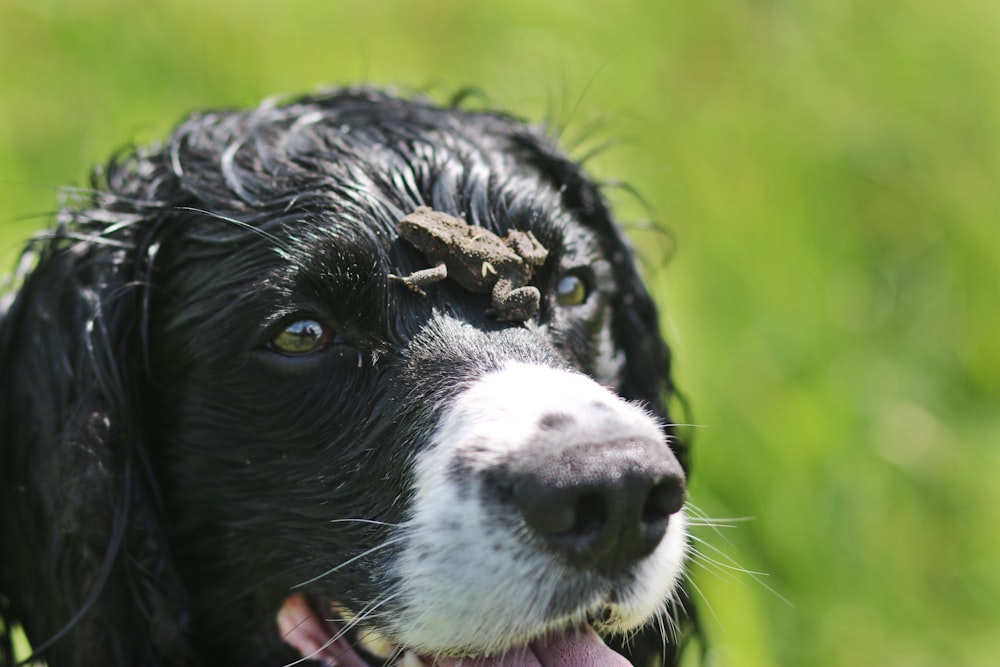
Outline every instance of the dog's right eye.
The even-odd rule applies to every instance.
[[[568,272],[559,279],[556,290],[556,299],[560,306],[575,306],[583,304],[588,299],[591,290],[585,277],[581,271],[576,270]]]
[[[302,319],[291,322],[287,325],[270,340],[269,347],[273,350],[285,355],[296,356],[308,354],[326,348],[334,339],[334,333],[317,321],[309,319]]]

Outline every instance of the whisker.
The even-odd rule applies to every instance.
[[[248,594],[258,590],[277,579],[318,562],[325,560],[322,557],[316,556],[286,568],[271,573],[265,576],[258,578],[254,583],[247,586],[234,592],[232,596],[225,599],[219,604],[219,608],[224,608],[241,600]]]
[[[383,663],[383,667],[396,664],[397,661],[402,657],[406,650],[402,647],[396,646],[390,655],[385,658]]]
[[[697,517],[706,521],[725,521],[742,522],[755,521],[756,517],[751,516],[737,517],[712,517],[694,503],[690,501],[686,503],[686,508]]]
[[[360,624],[378,616],[374,611],[402,594],[401,590],[397,592],[386,596],[380,600],[374,601],[355,615],[352,619],[345,621],[342,630],[333,637],[332,641],[338,640],[354,629]]]
[[[349,559],[309,579],[292,586],[291,590],[298,589],[313,583],[328,576],[333,573],[375,552],[403,541],[404,537],[400,536],[395,538],[384,541],[373,547],[356,555]]]
[[[737,574],[747,575],[756,583],[787,605],[794,607],[791,602],[763,580],[770,573],[751,570],[743,566],[727,552],[703,538],[689,533],[690,542],[688,551],[691,561],[718,576],[738,581]],[[709,517],[703,510],[688,502],[685,507],[696,518],[688,521],[690,526],[710,528],[725,544],[733,546],[732,542],[719,529],[735,527],[720,522],[732,523],[752,521],[753,517],[718,519]],[[689,574],[685,574],[687,579],[696,590],[698,588]],[[698,591],[706,605],[710,608],[708,600]]]
[[[719,529],[731,529],[736,528],[735,521],[723,519],[713,519],[709,520],[693,519],[688,518],[687,525],[691,527],[718,528]]]
[[[322,561],[327,560],[320,556],[315,556],[293,565],[260,578],[254,583],[238,591],[230,598],[224,601],[221,606],[225,607],[236,602],[241,599],[248,593],[258,590],[274,580]],[[332,519],[329,523],[355,523],[389,527],[397,527],[401,524],[396,524],[360,518],[345,518],[343,519]],[[315,578],[292,587],[294,589],[308,584],[316,580]],[[320,578],[329,574],[332,570],[318,576]],[[341,566],[348,564],[344,562]],[[366,555],[362,553],[360,557]]]
[[[380,521],[360,518],[340,518],[338,519],[333,519],[329,520],[329,523],[354,523],[375,525],[389,527],[399,527],[401,524]]]
[[[717,625],[722,625],[719,617],[715,611],[713,606],[708,598],[690,575],[685,574],[685,579],[702,601]]]
[[[692,556],[698,563],[714,565],[719,568],[719,571],[726,571],[737,572],[757,577],[763,577],[770,576],[769,573],[751,570],[742,566],[734,559],[720,549],[709,543],[703,539],[695,536],[691,536],[692,540],[707,548],[716,554],[724,558],[727,562],[713,558],[705,553],[696,549],[692,551]]]
[[[686,503],[685,507],[688,511],[696,516],[695,522],[691,522],[691,526],[711,528],[716,535],[727,545],[734,547],[733,543],[719,529],[724,527],[729,528],[731,523],[747,522],[757,520],[753,517],[733,518],[713,518],[692,503]],[[727,521],[727,525],[723,525],[717,522]]]
[[[704,424],[685,423],[677,422],[669,422],[662,425],[666,426],[664,427],[673,428],[677,427],[690,428],[708,428],[708,425]]]
[[[655,620],[659,629],[662,643],[662,650],[665,655],[668,645],[668,639],[671,642],[676,641],[676,629],[667,604],[661,612],[656,614]]]

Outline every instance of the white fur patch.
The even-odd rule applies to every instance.
[[[611,579],[573,568],[539,545],[514,509],[506,521],[497,520],[497,508],[488,507],[477,472],[487,470],[530,445],[541,418],[549,414],[572,415],[576,432],[607,433],[609,423],[629,425],[629,434],[664,440],[655,418],[580,373],[514,362],[503,369],[486,375],[457,397],[442,418],[428,449],[416,460],[412,514],[399,533],[404,545],[397,564],[394,594],[404,611],[389,622],[389,630],[401,644],[425,654],[456,647],[487,653],[523,644],[545,632],[585,618],[587,614],[611,606],[617,631],[637,627],[662,610],[673,593],[683,567],[686,539],[683,511],[671,517],[668,531],[656,549],[633,569],[632,575]],[[457,461],[471,474],[460,480],[454,479]],[[571,610],[554,617],[553,608]]]

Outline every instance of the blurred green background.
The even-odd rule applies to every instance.
[[[468,84],[482,88],[493,105],[557,125],[577,156],[606,141],[618,142],[588,163],[598,177],[632,186],[609,191],[621,217],[633,230],[677,355],[679,377],[698,423],[692,500],[709,516],[738,518],[729,529],[697,529],[702,558],[694,567],[715,665],[1000,665],[1000,233],[1000,4],[979,0],[875,2],[856,0],[691,0],[560,2],[271,1],[4,0],[0,5],[0,257],[9,268],[24,237],[50,220],[60,185],[85,185],[89,167],[123,146],[161,139],[184,113],[200,107],[250,105],[275,92],[306,92],[326,83],[391,83],[429,91],[440,100]],[[649,218],[670,234],[649,232]]]

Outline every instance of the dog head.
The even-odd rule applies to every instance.
[[[130,154],[110,163],[86,201],[64,209],[58,225],[30,246],[31,264],[3,318],[0,417],[0,532],[7,542],[0,563],[0,608],[7,628],[20,623],[39,654],[53,664],[286,664],[306,658],[328,665],[435,664],[616,664],[618,653],[641,665],[673,662],[690,629],[690,608],[680,577],[686,548],[683,508],[687,456],[665,409],[674,387],[655,309],[600,191],[542,130],[505,115],[443,108],[370,89],[348,89],[247,110],[194,114],[158,149]],[[514,230],[531,233],[548,254],[529,276],[539,304],[524,316],[502,320],[492,310],[495,295],[444,277],[417,294],[392,277],[442,264],[399,235],[399,221],[422,206],[464,222],[501,243]],[[475,252],[461,248],[462,263],[478,266]]]

